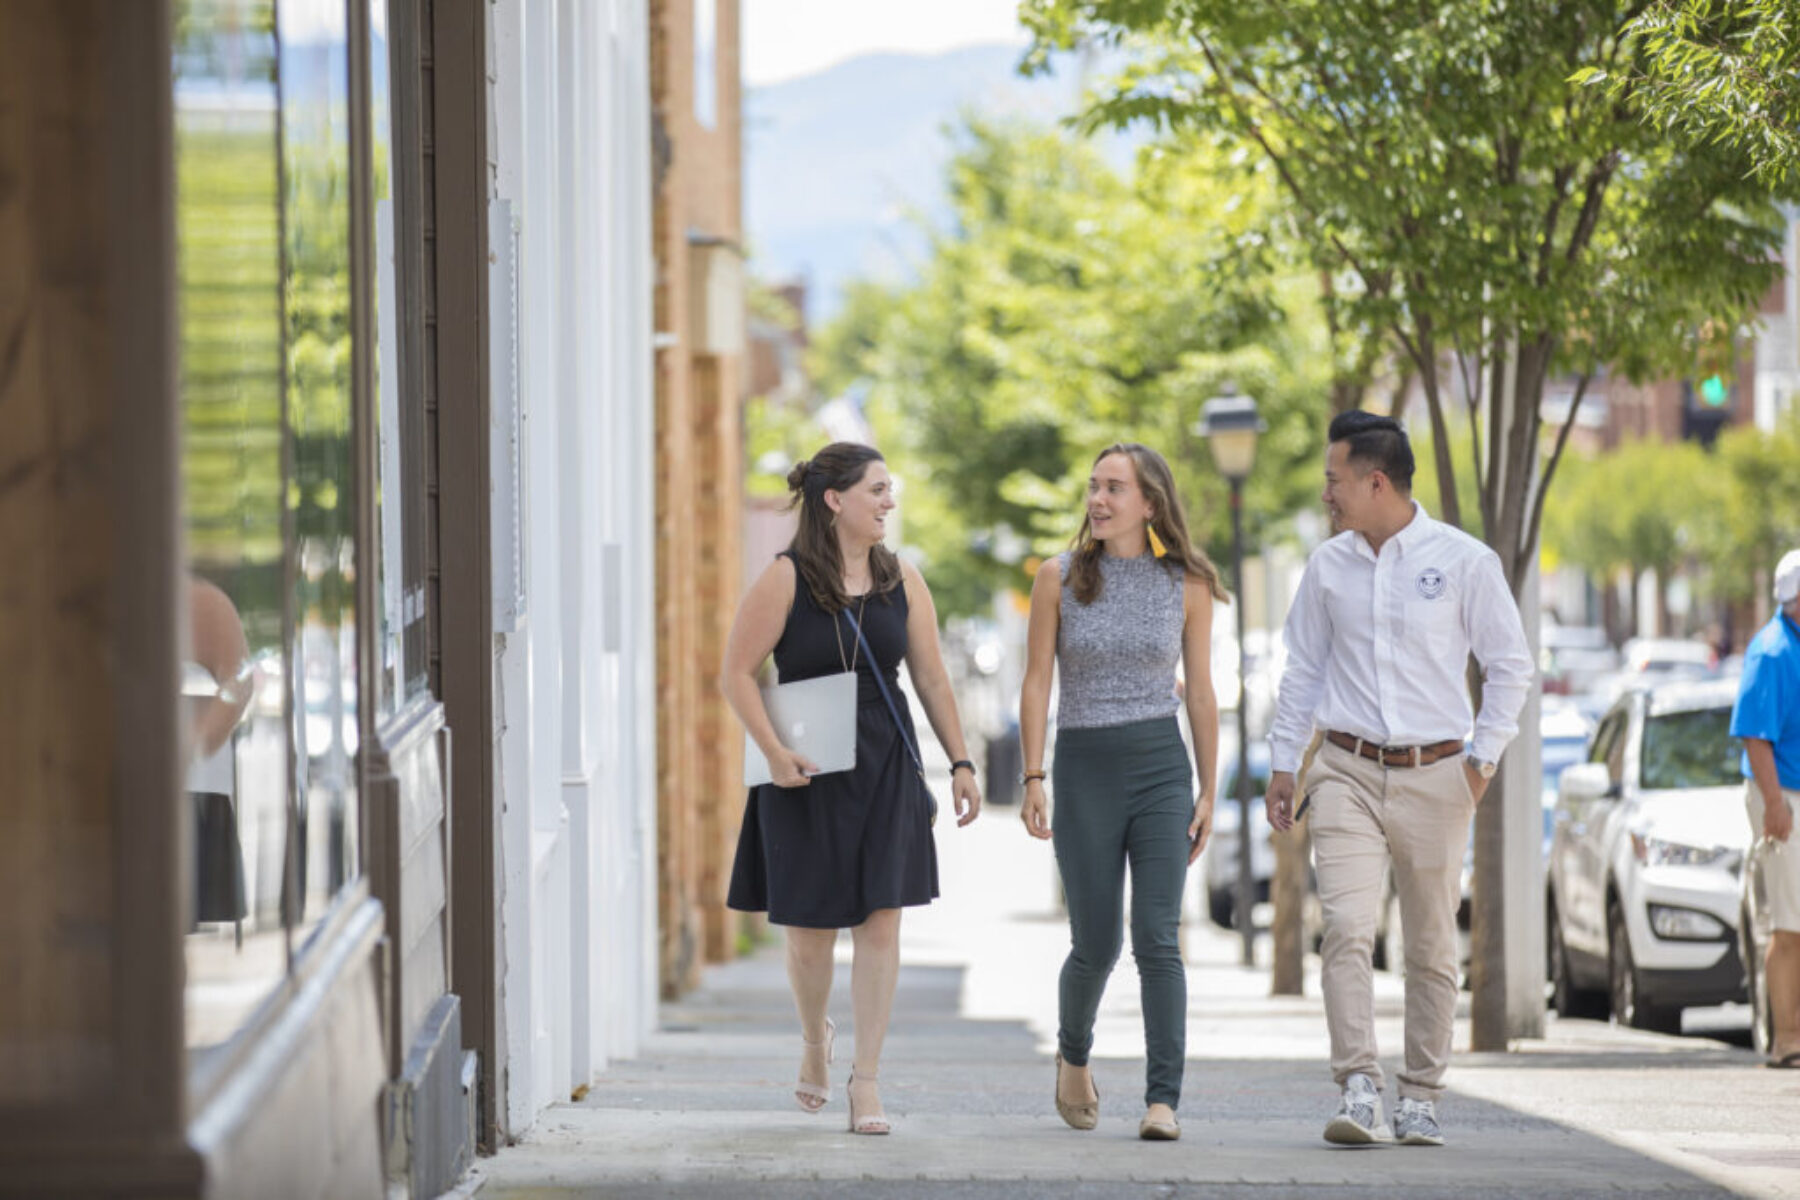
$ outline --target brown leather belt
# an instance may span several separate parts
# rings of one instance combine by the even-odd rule
[[[1341,731],[1328,731],[1326,738],[1331,744],[1388,767],[1408,767],[1429,765],[1463,750],[1463,741],[1454,739],[1428,745],[1414,746],[1383,746]]]

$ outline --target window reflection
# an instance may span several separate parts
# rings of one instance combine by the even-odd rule
[[[197,1060],[230,1039],[288,969],[292,955],[347,883],[361,874],[352,372],[349,59],[345,0],[184,0],[176,6],[176,166],[188,618],[182,694],[187,710],[187,824],[192,868],[187,1005],[188,1040]]]
[[[428,687],[423,545],[418,536],[425,485],[418,476],[421,453],[416,406],[409,410],[401,398],[400,262],[397,253],[392,114],[389,98],[390,44],[387,0],[372,0],[368,7],[370,93],[371,191],[374,207],[374,324],[377,340],[373,357],[377,384],[374,394],[377,451],[376,508],[378,516],[379,553],[373,556],[379,604],[374,614],[377,675],[370,693],[380,715],[389,716]]]
[[[348,43],[344,0],[283,0],[278,9],[284,206],[287,420],[292,472],[288,495],[294,541],[293,737],[295,748],[293,891],[296,923],[310,925],[321,917],[340,888],[361,869],[356,764],[358,738],[351,373],[350,172]]]
[[[280,222],[274,20],[269,0],[193,0],[177,7],[175,77],[178,276],[182,373],[182,468],[189,567],[183,695],[188,708],[186,812],[192,874],[187,1003],[188,1044],[198,1050],[225,1042],[286,970],[286,946],[280,906],[290,777],[284,694],[286,560],[283,543]]]

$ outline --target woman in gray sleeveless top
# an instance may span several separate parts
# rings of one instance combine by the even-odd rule
[[[1096,460],[1089,480],[1085,517],[1072,549],[1038,570],[1031,597],[1027,664],[1021,698],[1021,734],[1026,780],[1022,819],[1032,836],[1052,840],[1070,914],[1071,948],[1060,977],[1056,1107],[1067,1123],[1080,1130],[1097,1125],[1099,1099],[1087,1066],[1098,1002],[1120,949],[1126,869],[1132,880],[1131,942],[1139,977],[1148,1056],[1142,1138],[1175,1140],[1185,1048],[1186,983],[1177,934],[1184,877],[1211,832],[1219,717],[1210,674],[1211,619],[1215,600],[1226,598],[1213,565],[1189,540],[1186,521],[1167,463],[1157,452],[1136,443],[1109,446]],[[1061,671],[1054,764],[1055,824],[1049,822],[1043,767],[1051,678]],[[1186,671],[1185,703],[1195,745],[1191,766],[1179,727],[1178,662]]]

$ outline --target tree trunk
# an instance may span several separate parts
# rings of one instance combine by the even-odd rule
[[[1527,340],[1509,337],[1497,344],[1486,416],[1486,472],[1481,491],[1486,540],[1498,555],[1514,599],[1522,594],[1527,574],[1534,568],[1538,548],[1529,517],[1541,482],[1538,455],[1542,392],[1555,342],[1541,333]],[[1508,909],[1503,870],[1506,850],[1506,815],[1503,803],[1481,804],[1474,821],[1474,866],[1471,901],[1471,1049],[1478,1051],[1505,1050],[1508,1040],[1506,953]],[[1478,713],[1482,694],[1480,670],[1472,661],[1468,671],[1471,698]],[[1496,775],[1489,794],[1500,800],[1505,796]],[[1516,912],[1512,919],[1533,920],[1530,912]],[[1521,613],[1522,621],[1537,621],[1538,613]],[[1522,736],[1537,737],[1537,730],[1524,730]]]
[[[1271,995],[1303,995],[1305,945],[1304,912],[1308,890],[1307,865],[1310,859],[1310,824],[1303,820],[1287,833],[1272,833],[1272,843],[1276,856],[1275,874],[1272,889],[1274,908],[1272,939],[1273,952]],[[1296,794],[1305,797],[1307,776],[1324,736],[1316,730],[1297,773]]]
[[[1307,866],[1310,856],[1309,824],[1303,821],[1287,832],[1271,835],[1276,858],[1273,892],[1274,909],[1271,996],[1298,996],[1303,994],[1304,962],[1306,950],[1303,918],[1307,892]]]

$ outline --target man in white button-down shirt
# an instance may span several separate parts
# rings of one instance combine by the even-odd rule
[[[1287,657],[1271,733],[1272,773],[1265,804],[1274,829],[1293,825],[1296,772],[1315,726],[1325,739],[1307,775],[1318,886],[1323,914],[1322,985],[1341,1106],[1324,1131],[1328,1142],[1359,1144],[1396,1139],[1406,1144],[1442,1145],[1435,1107],[1451,1048],[1458,983],[1457,913],[1462,858],[1472,815],[1516,726],[1534,672],[1520,617],[1495,552],[1466,533],[1434,520],[1410,497],[1414,460],[1405,432],[1390,418],[1354,411],[1341,414],[1330,425],[1323,499],[1338,533],[1311,556],[1284,628]],[[1393,1127],[1385,1122],[1373,1019],[1372,952],[1379,900],[1390,858],[1405,937],[1405,1055]],[[1481,711],[1472,714],[1465,673],[1471,651],[1484,671]]]

